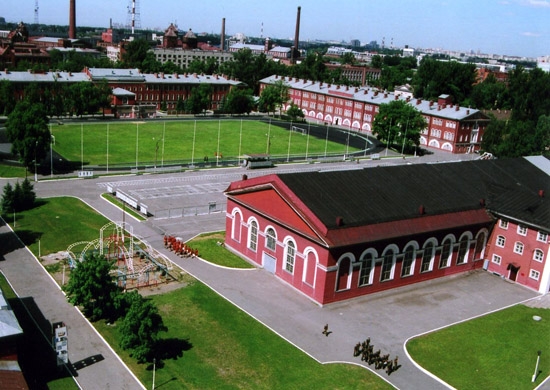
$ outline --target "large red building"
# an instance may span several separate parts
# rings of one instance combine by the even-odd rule
[[[0,71],[0,81],[5,80],[11,83],[17,100],[23,99],[25,89],[29,84],[33,83],[45,89],[61,84],[73,84],[81,82],[90,82],[95,83],[106,82],[113,91],[112,98],[112,111],[119,117],[125,118],[146,117],[154,116],[157,110],[161,110],[161,105],[165,104],[168,110],[175,110],[179,99],[184,101],[190,98],[197,87],[202,84],[209,84],[212,88],[211,99],[209,109],[216,110],[220,108],[225,97],[233,87],[241,85],[241,82],[219,75],[189,74],[142,73],[137,69],[91,68],[85,68],[83,72],[67,72],[59,71],[37,72]],[[108,109],[105,113],[110,113]]]
[[[548,159],[541,158],[546,162],[547,172],[524,159],[504,160],[481,160],[458,163],[405,165],[401,166],[368,168],[360,170],[275,174],[233,182],[227,190],[226,247],[253,263],[262,267],[320,305],[481,268],[494,269],[489,252],[494,252],[492,244],[499,210],[504,210],[509,195],[515,195],[518,185],[530,196],[528,202],[514,196],[515,210],[524,209],[529,202],[539,202],[534,214],[538,215],[538,243],[543,255],[534,267],[504,253],[500,263],[504,269],[513,267],[533,276],[532,269],[540,273],[536,283],[523,283],[529,287],[544,292],[548,291],[550,271],[548,236],[550,221],[548,201],[539,195],[550,189]],[[510,278],[510,274],[503,271],[502,276]],[[506,214],[509,221],[516,217]]]
[[[437,102],[411,98],[390,92],[386,92],[366,87],[358,88],[341,85],[330,84],[302,79],[274,75],[260,81],[260,91],[268,85],[283,81],[289,88],[290,101],[283,109],[287,110],[292,102],[303,110],[306,119],[341,126],[361,132],[371,132],[374,119],[379,109],[380,104],[387,104],[393,100],[404,100],[422,113],[428,125],[421,134],[420,144],[424,146],[454,153],[470,153],[480,150],[482,138],[486,127],[491,119],[479,110],[466,107],[461,107],[452,103],[452,97],[448,95],[441,95]]]

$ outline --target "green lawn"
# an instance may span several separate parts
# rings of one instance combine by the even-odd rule
[[[550,374],[550,309],[537,309],[520,305],[500,311],[411,340],[407,345],[407,349],[415,361],[457,389],[532,389]],[[535,369],[537,354],[541,350],[540,371],[535,383],[531,382]],[[542,321],[533,321],[534,314],[542,317]]]
[[[3,164],[0,163],[0,178],[24,178],[26,174],[26,169],[23,167],[9,165]],[[32,176],[31,172],[29,175]]]
[[[113,166],[125,164],[154,165],[156,159],[157,167],[167,163],[202,162],[206,155],[211,163],[216,161],[216,154],[221,154],[224,159],[234,159],[241,155],[248,154],[269,153],[274,156],[303,155],[317,153],[342,153],[356,149],[337,143],[288,131],[272,124],[257,121],[239,120],[194,120],[189,121],[174,121],[122,122],[51,125],[51,131],[55,138],[54,150],[70,161],[96,166]]]
[[[156,387],[201,389],[206,388],[230,389],[245,388],[324,388],[339,389],[360,388],[385,389],[391,387],[370,372],[357,366],[341,364],[321,365],[203,285],[189,276],[185,276],[186,286],[175,291],[152,297],[170,331],[164,335],[162,362],[156,371]],[[70,243],[96,239],[100,228],[108,221],[78,200],[71,197],[39,199],[40,206],[16,215],[16,231],[34,253],[38,253],[38,239],[40,239],[42,254],[65,250]],[[152,383],[152,373],[147,365],[139,365],[118,347],[116,324],[108,326],[103,322],[94,324],[106,339],[149,389]],[[223,238],[218,233],[199,238],[194,242],[206,241],[217,250],[224,249],[214,243]],[[65,388],[66,382],[52,384],[55,389]],[[205,246],[201,251],[209,252]],[[11,223],[8,214],[7,221]]]
[[[66,250],[69,245],[82,241],[90,241],[99,238],[99,229],[110,221],[106,218],[92,210],[85,204],[76,198],[68,197],[37,199],[37,207],[15,215],[15,231],[26,246],[38,257],[39,252],[43,256],[48,254]],[[3,217],[13,227],[14,221],[13,214],[8,214]]]
[[[254,268],[254,266],[244,260],[228,250],[223,246],[218,243],[224,243],[225,239],[225,232],[206,233],[196,237],[188,242],[189,246],[194,249],[198,249],[199,257],[221,266],[236,268]]]
[[[156,370],[156,386],[164,386],[170,389],[374,389],[388,389],[392,387],[365,369],[354,365],[338,364],[321,365],[219,296],[201,283],[192,281],[185,287],[166,294],[151,296],[169,330],[164,336],[167,350],[162,367]],[[121,355],[148,389],[152,384],[152,373],[149,365],[138,365],[122,351]],[[97,327],[110,343],[117,348],[117,327],[98,323]]]

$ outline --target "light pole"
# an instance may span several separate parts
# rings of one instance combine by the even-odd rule
[[[155,381],[156,365],[156,360],[157,359],[153,358],[153,373],[152,390],[156,389],[155,388]]]
[[[37,182],[38,181],[37,176],[37,169],[36,154],[36,150],[38,145],[38,141],[37,140],[35,144],[34,155],[34,166],[35,182]]]
[[[537,359],[536,364],[535,371],[532,377],[532,382],[535,382],[536,378],[538,374],[539,361],[540,361],[541,350],[540,350],[538,351],[537,352]]]

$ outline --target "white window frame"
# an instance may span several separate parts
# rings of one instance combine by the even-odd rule
[[[502,261],[502,257],[498,255],[494,254],[493,253],[491,261],[496,264],[500,265]]]
[[[514,245],[514,249],[513,251],[514,253],[522,255],[524,251],[524,245],[522,242],[518,241],[516,241]]]
[[[540,272],[536,270],[530,269],[529,279],[530,278],[538,281],[540,277]]]
[[[537,248],[533,252],[533,260],[537,261],[538,262],[543,262],[544,258],[544,253],[542,250]]]
[[[259,226],[258,222],[254,219],[250,219],[248,226],[249,225],[247,241],[247,248],[255,252],[257,251],[258,238]],[[255,233],[254,230],[254,224],[255,226]]]
[[[265,247],[270,250],[273,251],[277,250],[276,249],[277,241],[277,237],[275,229],[270,226],[266,229],[265,234]],[[273,231],[273,235],[270,235],[269,232],[270,230]],[[271,241],[273,243],[273,247],[270,246]]]
[[[544,242],[542,243],[547,243],[548,239],[548,233],[540,231],[538,231],[537,236],[537,241]]]
[[[297,250],[296,243],[291,239],[289,239],[285,241],[284,261],[284,267],[283,269],[287,272],[291,274],[294,274]],[[289,249],[290,248],[292,248],[293,253],[291,255]],[[292,256],[291,261],[289,261],[289,256]],[[292,243],[292,246],[288,245]]]
[[[502,220],[502,218],[499,222],[499,227],[506,230],[508,229],[508,221]]]
[[[496,243],[495,243],[497,247],[504,248],[505,246],[506,238],[504,236],[500,235],[498,237],[497,235]]]
[[[521,235],[522,236],[526,236],[527,234],[528,228],[526,226],[522,225],[518,225],[517,228],[517,234]]]

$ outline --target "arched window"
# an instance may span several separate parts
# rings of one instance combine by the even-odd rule
[[[421,272],[428,272],[432,270],[433,268],[433,262],[435,255],[435,247],[434,242],[430,241],[425,244],[425,245],[423,249],[423,253],[421,267]]]
[[[457,265],[463,264],[467,263],[470,243],[470,239],[468,235],[463,235],[460,239],[459,244],[457,260]]]
[[[257,249],[258,228],[258,224],[255,220],[251,220],[249,224],[248,244],[248,248],[252,250],[252,251],[256,251]]]
[[[393,249],[387,249],[383,257],[383,261],[380,280],[383,281],[392,280],[394,275],[395,255],[395,253]]]
[[[439,266],[440,269],[449,267],[451,263],[452,253],[453,240],[450,238],[448,238],[444,240],[440,257]]]
[[[408,245],[406,249],[405,249],[403,261],[402,265],[401,276],[402,277],[410,276],[414,274],[414,266],[416,255],[416,248],[412,245]]]
[[[294,270],[295,259],[296,251],[296,247],[293,241],[289,240],[286,244],[285,251],[285,270],[292,274]]]
[[[266,240],[265,244],[266,248],[270,250],[275,251],[276,247],[276,234],[274,229],[269,227],[266,231]]]
[[[472,260],[479,260],[483,258],[486,241],[486,233],[484,229],[477,234],[476,241],[474,252],[474,259]]]
[[[360,267],[359,286],[363,286],[372,284],[373,280],[374,270],[374,257],[373,253],[368,252],[360,259]]]
[[[318,257],[316,252],[313,248],[309,247],[304,250],[304,266],[302,280],[309,285],[314,286],[317,266],[318,261]]]
[[[535,249],[533,255],[533,260],[540,262],[542,262],[544,258],[544,254],[542,250],[538,249]]]
[[[336,290],[339,291],[346,290],[350,288],[351,274],[351,259],[347,256],[340,259],[338,263],[337,282]]]

